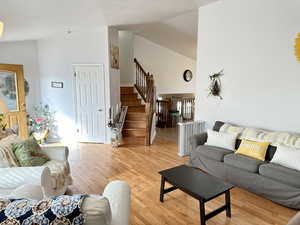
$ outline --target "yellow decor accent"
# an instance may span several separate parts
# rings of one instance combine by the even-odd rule
[[[259,142],[243,139],[238,149],[235,153],[245,155],[258,160],[264,161],[268,147],[271,144],[268,142]]]
[[[299,32],[297,39],[296,37],[295,50],[295,54],[297,58],[297,59],[300,63],[300,34]]]
[[[2,36],[4,29],[4,24],[1,20],[0,22],[0,38]]]

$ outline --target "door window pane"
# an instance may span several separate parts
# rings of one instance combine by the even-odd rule
[[[11,111],[18,111],[17,86],[16,74],[13,72],[6,72],[0,71],[0,99],[4,101],[4,102],[7,106],[10,112]]]

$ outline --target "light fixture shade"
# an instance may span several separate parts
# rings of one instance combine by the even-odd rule
[[[0,38],[3,34],[4,26],[4,24],[1,20],[0,22]]]

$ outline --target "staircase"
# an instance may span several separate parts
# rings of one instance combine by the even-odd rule
[[[134,87],[121,87],[121,100],[122,106],[128,106],[128,110],[123,130],[123,135],[124,137],[141,138],[145,139],[146,137],[147,117],[145,109],[145,105],[141,105],[141,99],[138,99],[138,94],[134,92]]]
[[[123,130],[123,137],[133,138],[131,140],[136,142],[137,138],[143,139],[144,145],[150,145],[151,141],[153,116],[155,111],[155,105],[156,99],[154,81],[153,76],[146,72],[138,61],[135,58],[134,61],[136,68],[136,81],[134,87],[121,87],[121,100],[122,106],[128,106],[127,114]],[[142,99],[145,104],[142,104]],[[138,96],[141,98],[139,100]]]

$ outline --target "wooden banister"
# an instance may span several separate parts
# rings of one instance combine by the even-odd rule
[[[137,59],[133,59],[136,67],[136,80],[135,87],[139,94],[142,98],[144,101],[146,105],[145,109],[146,109],[147,120],[146,129],[146,145],[150,145],[151,144],[152,124],[153,116],[155,112],[156,98],[154,79],[152,74],[146,72],[142,66],[138,61]]]

